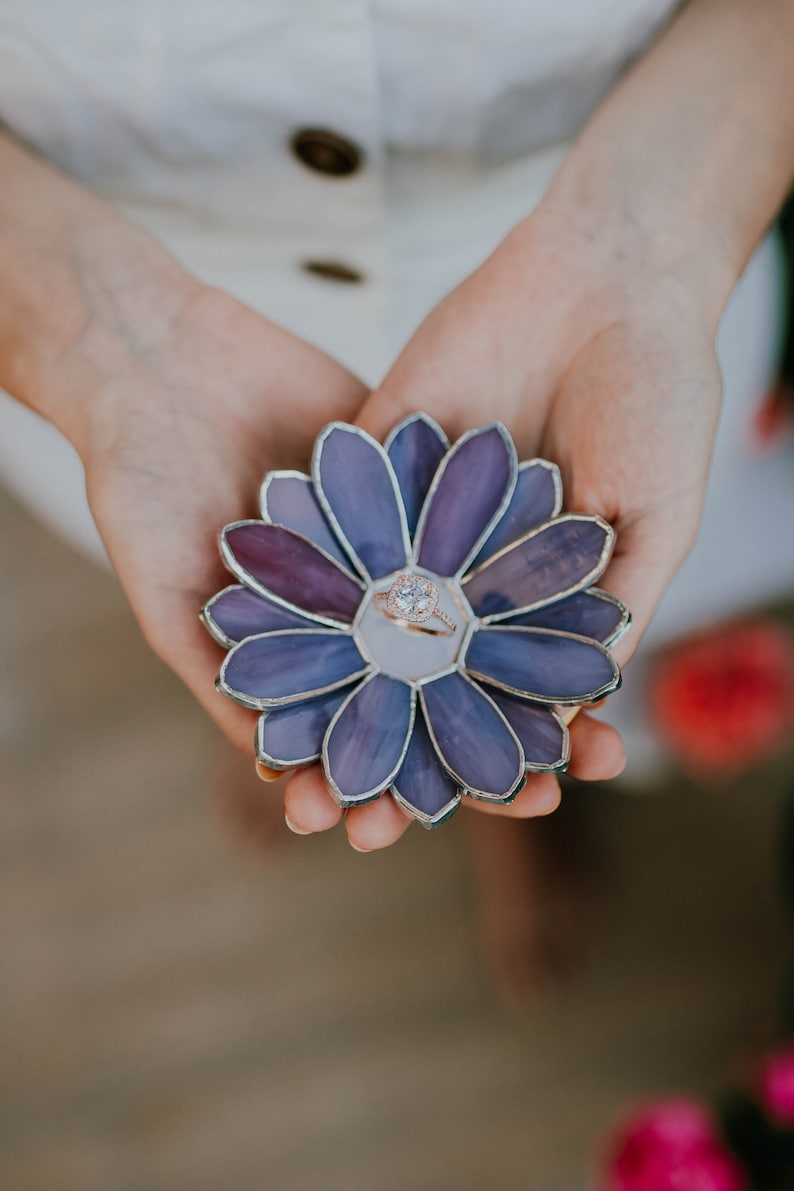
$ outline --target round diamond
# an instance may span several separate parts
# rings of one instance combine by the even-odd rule
[[[431,616],[438,599],[438,593],[433,584],[420,576],[405,576],[396,580],[389,594],[389,603],[397,615],[410,620],[419,621],[427,619]]]

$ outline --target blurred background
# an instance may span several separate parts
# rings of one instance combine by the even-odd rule
[[[570,980],[519,1008],[503,1005],[483,964],[463,814],[438,833],[412,829],[399,845],[381,854],[354,854],[340,832],[298,840],[282,826],[279,791],[255,782],[173,677],[147,649],[113,579],[34,521],[10,496],[0,495],[0,546],[4,563],[0,644],[0,937],[0,1186],[11,1191],[237,1191],[378,1188],[382,1191],[575,1191],[588,1185],[609,1128],[626,1105],[673,1092],[712,1095],[779,1029],[779,988],[789,941],[776,874],[781,809],[791,783],[790,756],[781,753],[734,776],[702,784],[669,767],[657,773],[652,791],[570,784],[564,810],[591,862],[582,948]]]

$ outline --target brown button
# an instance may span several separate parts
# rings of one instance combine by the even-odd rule
[[[296,131],[290,142],[293,153],[309,168],[328,175],[337,176],[345,176],[354,173],[362,163],[362,154],[360,149],[351,141],[329,130],[318,128],[310,128]]]
[[[362,272],[340,262],[317,260],[307,260],[301,265],[304,270],[316,276],[345,283],[358,283],[364,280]]]

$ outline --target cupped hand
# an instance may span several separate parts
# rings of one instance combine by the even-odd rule
[[[431,413],[453,439],[469,427],[500,419],[511,430],[521,459],[541,455],[561,467],[567,509],[600,514],[617,530],[617,545],[601,585],[627,603],[633,614],[633,630],[613,651],[624,664],[644,632],[661,595],[695,540],[719,408],[721,381],[714,348],[716,321],[685,265],[665,260],[664,248],[634,234],[630,226],[602,239],[577,233],[562,213],[543,208],[520,224],[484,263],[431,312],[361,411],[358,422],[379,439],[404,415],[419,408]],[[623,746],[613,728],[581,712],[572,725],[570,774],[587,780],[616,776],[624,764]],[[295,774],[286,790],[288,819],[302,831],[323,830],[341,818],[316,768]],[[349,841],[357,848],[371,850],[395,842],[409,823],[390,798],[346,812]],[[504,808],[475,806],[490,813],[524,817],[553,811],[560,797],[554,775],[532,775],[514,803]]]
[[[353,419],[367,392],[361,382],[328,356],[223,293],[191,283],[161,332],[131,342],[116,329],[103,337],[105,362],[85,443],[80,444],[85,463],[89,501],[108,555],[150,645],[173,669],[232,740],[251,754],[256,715],[227,701],[213,687],[223,653],[199,622],[198,613],[207,598],[230,581],[218,555],[217,532],[222,524],[256,515],[258,485],[268,468],[306,466],[316,434],[331,418]]]

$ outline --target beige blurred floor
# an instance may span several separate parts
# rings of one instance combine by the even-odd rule
[[[601,867],[608,876],[585,970],[568,995],[517,1023],[503,1019],[489,997],[473,941],[468,866],[458,823],[432,835],[415,829],[389,853],[360,857],[345,846],[341,835],[286,841],[264,858],[241,848],[223,824],[215,778],[220,745],[186,694],[144,647],[112,580],[78,559],[0,495],[0,787],[0,1187],[13,1191],[514,1191],[581,1191],[595,1139],[625,1100],[666,1090],[710,1088],[774,1016],[782,928],[770,868],[780,779],[707,794],[672,789],[664,798],[629,798],[604,790],[575,791],[599,842]]]

